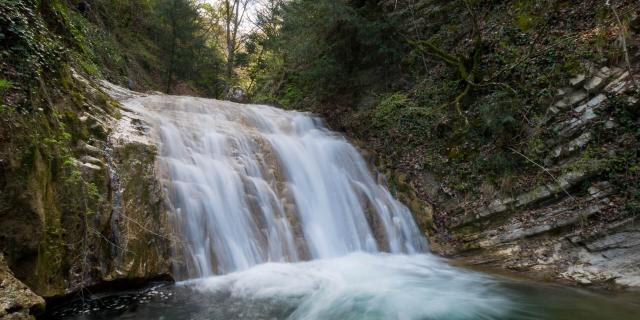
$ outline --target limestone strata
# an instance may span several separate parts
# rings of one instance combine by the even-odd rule
[[[624,214],[624,198],[618,194],[619,187],[611,184],[604,173],[607,166],[606,157],[595,157],[591,159],[584,153],[587,148],[600,146],[600,150],[606,149],[611,159],[618,151],[616,145],[624,143],[615,140],[608,142],[606,147],[593,140],[605,130],[617,130],[616,119],[603,117],[612,100],[626,101],[631,105],[637,105],[631,76],[624,66],[594,68],[590,74],[582,74],[568,81],[571,85],[560,90],[547,122],[555,134],[554,138],[545,142],[549,151],[541,173],[554,178],[541,185],[532,185],[528,190],[516,195],[497,197],[489,201],[471,201],[454,204],[443,213],[447,218],[444,232],[432,239],[446,255],[464,258],[467,262],[526,272],[535,275],[586,285],[640,286],[640,224],[637,216]]]

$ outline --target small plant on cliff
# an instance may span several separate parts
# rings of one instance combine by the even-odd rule
[[[11,81],[5,79],[1,79],[0,77],[0,109],[1,111],[4,105],[4,99],[5,93],[8,89],[12,88],[13,84]]]
[[[10,81],[5,79],[0,79],[0,95],[5,93],[6,90],[10,89],[13,85],[14,84]]]

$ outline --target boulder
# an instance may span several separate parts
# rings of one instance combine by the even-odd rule
[[[44,299],[36,294],[20,281],[16,279],[11,271],[5,263],[4,258],[0,253],[0,320],[19,319],[34,319],[34,316],[44,312],[45,303]]]
[[[226,95],[226,98],[231,101],[239,103],[246,102],[247,98],[246,93],[243,88],[237,87],[231,87],[228,91]]]

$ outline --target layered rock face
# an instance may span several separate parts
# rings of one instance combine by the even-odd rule
[[[4,253],[7,265],[13,272],[13,277],[6,268],[3,276],[11,284],[8,290],[29,291],[18,289],[20,280],[36,294],[46,298],[71,294],[96,285],[108,287],[110,283],[123,280],[136,281],[161,277],[169,280],[171,271],[171,229],[168,223],[169,208],[156,174],[156,147],[141,137],[145,133],[136,129],[137,120],[128,118],[115,101],[107,97],[99,86],[74,73],[66,80],[72,93],[59,101],[53,96],[50,107],[31,116],[9,115],[7,119],[10,123],[0,134],[3,142],[0,149],[0,227],[4,230],[0,237],[0,252]],[[124,121],[134,132],[118,131]],[[8,310],[30,310],[26,303],[24,309],[8,306]],[[73,103],[65,98],[73,98]]]
[[[554,131],[556,140],[546,142],[550,151],[544,163],[535,164],[551,178],[550,183],[531,186],[528,191],[508,197],[495,198],[489,201],[459,203],[439,214],[445,218],[446,236],[434,237],[434,241],[442,244],[441,251],[450,256],[463,257],[470,263],[500,267],[582,284],[609,284],[640,287],[640,225],[632,208],[627,208],[620,187],[610,180],[607,173],[619,153],[625,152],[629,142],[621,123],[625,120],[616,118],[612,110],[619,104],[638,109],[639,105],[632,78],[626,65],[610,67],[592,68],[591,74],[582,74],[571,80],[571,86],[558,90],[555,104],[549,108],[546,125]],[[603,153],[596,157],[595,152]]]

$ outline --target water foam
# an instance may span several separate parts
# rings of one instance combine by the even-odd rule
[[[210,278],[182,283],[203,292],[229,294],[234,298],[246,301],[269,301],[273,304],[289,305],[295,310],[290,314],[289,319],[470,319],[502,319],[510,310],[512,303],[497,291],[495,280],[480,274],[452,267],[432,255],[399,255],[354,253],[343,257],[298,263],[269,263],[257,266],[248,270]]]

